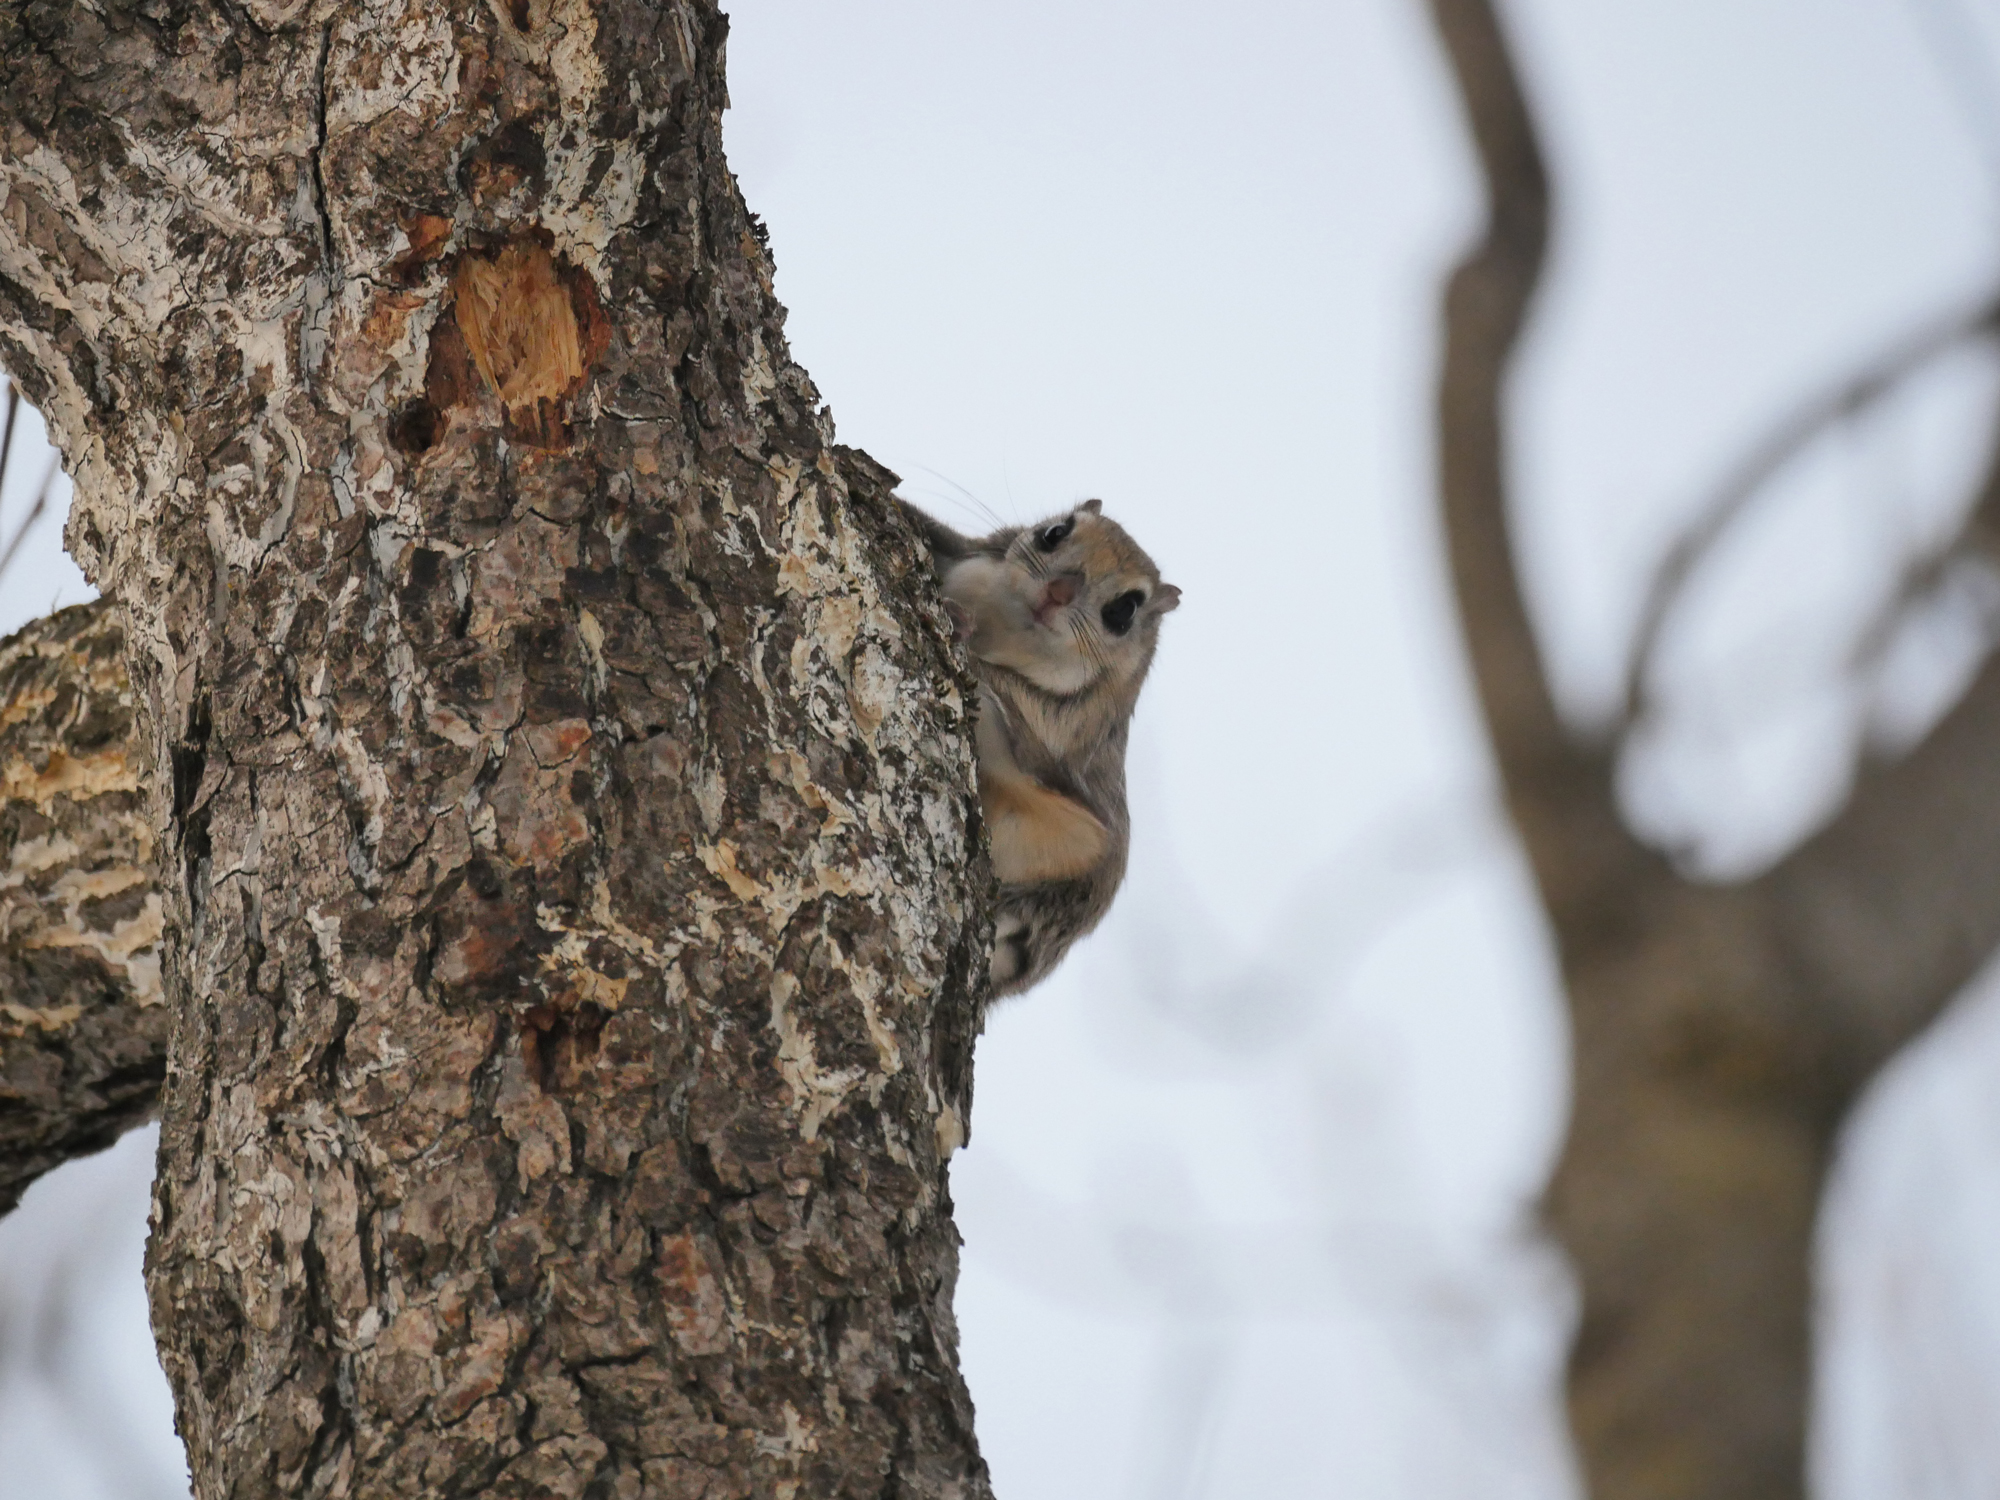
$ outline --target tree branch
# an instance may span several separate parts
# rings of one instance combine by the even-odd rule
[[[1502,403],[1506,376],[1543,268],[1548,235],[1550,192],[1542,151],[1502,32],[1487,0],[1429,0],[1454,71],[1489,195],[1485,235],[1455,269],[1445,296],[1445,345],[1439,390],[1440,491],[1452,577],[1473,674],[1502,776],[1505,796],[1566,949],[1588,943],[1606,899],[1644,871],[1658,874],[1660,864],[1626,832],[1617,814],[1609,756],[1581,743],[1560,718],[1527,611],[1509,533]]]
[[[1970,313],[1957,313],[1925,328],[1828,389],[1817,392],[1778,422],[1733,470],[1668,549],[1650,581],[1629,655],[1623,697],[1621,727],[1628,727],[1644,716],[1646,685],[1666,627],[1688,584],[1718,542],[1767,490],[1771,480],[1809,444],[1833,424],[1881,402],[1930,361],[1974,339],[1991,336],[2000,322],[2000,298],[1988,298]]]
[[[64,610],[0,643],[0,1214],[10,1210],[35,1177],[73,1157],[100,1150],[154,1113],[162,1080],[168,1027],[160,980],[161,904],[152,868],[153,837],[145,810],[142,751],[134,735],[133,700],[122,657],[123,631],[112,604],[100,601]]]
[[[1783,860],[1757,883],[1769,895],[1782,938],[1810,993],[1821,998],[1843,1033],[1847,1067],[1856,1078],[1867,1077],[1942,1011],[2000,944],[2000,679],[2000,658],[1990,654],[1964,695],[1925,738],[1897,761],[1864,763],[1850,798],[1833,822]],[[1973,508],[1952,549],[2000,561],[2000,441],[1996,440]]]
[[[1605,930],[1621,929],[1634,880],[1657,884],[1671,877],[1666,865],[1627,832],[1617,811],[1610,755],[1580,743],[1560,720],[1534,640],[1508,538],[1502,400],[1506,370],[1538,280],[1547,237],[1549,188],[1534,128],[1500,29],[1487,0],[1429,0],[1459,83],[1490,197],[1487,233],[1452,276],[1446,295],[1446,344],[1440,390],[1440,486],[1453,579],[1474,674],[1513,816],[1535,870],[1566,963],[1575,964]],[[1802,983],[1845,1050],[1842,1072],[1861,1079],[1936,1014],[2000,940],[2000,718],[2000,667],[1990,661],[1962,702],[1902,762],[1867,770],[1837,821],[1743,894],[1775,901],[1771,916]],[[1664,564],[1644,614],[1633,672],[1634,693],[1661,623],[1705,551],[1798,448],[1840,415],[1876,402],[1940,352],[1992,332],[2000,303],[1991,302],[1923,332],[1857,375],[1801,405],[1745,462]],[[1974,546],[2000,530],[2000,448],[1963,535]]]
[[[1466,105],[1491,199],[1488,233],[1450,281],[1440,407],[1441,499],[1463,629],[1509,803],[1556,934],[1573,1028],[1570,1134],[1543,1204],[1578,1273],[1583,1313],[1567,1379],[1571,1423],[1592,1493],[1677,1500],[1796,1500],[1804,1494],[1803,1436],[1810,1375],[1810,1248],[1821,1185],[1843,1109],[1877,1062],[1935,1011],[1991,949],[2000,928],[2000,675],[1991,663],[1965,699],[1902,764],[1868,773],[1837,822],[1760,882],[1698,887],[1638,843],[1618,819],[1609,747],[1584,746],[1560,722],[1537,654],[1508,544],[1501,403],[1506,372],[1541,266],[1549,194],[1529,117],[1489,0],[1429,0]],[[1821,421],[1825,398],[1781,431],[1710,514],[1715,531]],[[1891,382],[1926,349],[1875,379]]]

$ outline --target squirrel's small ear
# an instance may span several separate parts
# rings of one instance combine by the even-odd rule
[[[1181,601],[1182,593],[1178,587],[1169,583],[1161,583],[1153,595],[1153,607],[1156,614],[1170,612],[1178,607]]]
[[[1103,501],[1094,498],[1085,501],[1077,508],[1082,512],[1092,514],[1101,514]]]

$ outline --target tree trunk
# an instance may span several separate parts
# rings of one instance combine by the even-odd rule
[[[1613,785],[1614,749],[1576,735],[1558,716],[1522,596],[1508,524],[1503,402],[1506,374],[1544,264],[1550,192],[1533,121],[1490,0],[1429,0],[1467,112],[1489,197],[1488,227],[1448,285],[1439,407],[1439,493],[1463,635],[1512,818],[1534,873],[1559,952],[1574,1030],[1572,1126],[1546,1205],[1580,1279],[1584,1310],[1569,1372],[1569,1409],[1590,1492],[1600,1500],[1799,1500],[1804,1491],[1813,1219],[1839,1124],[1869,1077],[1953,997],[2000,940],[2000,665],[1990,659],[1959,705],[1898,765],[1866,769],[1837,820],[1761,878],[1732,886],[1695,885],[1634,838],[1621,821]],[[1970,527],[2000,513],[1998,471]]]
[[[198,1496],[985,1496],[957,1361],[946,1158],[963,1137],[987,923],[963,678],[882,471],[844,449],[783,340],[768,255],[721,156],[724,19],[703,0],[369,6],[254,0],[218,7],[0,5],[0,357],[48,419],[77,482],[69,545],[121,611],[157,832],[170,1039],[148,1280]]]

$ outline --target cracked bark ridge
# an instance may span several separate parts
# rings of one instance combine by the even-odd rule
[[[2000,660],[1991,656],[1958,704],[1899,762],[1864,766],[1836,819],[1761,877],[1728,886],[1693,883],[1622,823],[1614,783],[1616,747],[1575,734],[1557,713],[1513,560],[1502,411],[1507,372],[1544,263],[1551,196],[1533,119],[1490,0],[1428,0],[1468,118],[1489,196],[1489,223],[1448,283],[1438,412],[1440,501],[1462,631],[1509,809],[1538,885],[1560,957],[1573,1028],[1573,1116],[1546,1207],[1578,1274],[1584,1305],[1569,1371],[1569,1410],[1590,1492],[1604,1500],[1800,1500],[1805,1473],[1813,1225],[1827,1166],[1848,1107],[1877,1070],[1951,1001],[2000,941]],[[2000,490],[1998,457],[1974,526]]]
[[[0,4],[0,357],[49,420],[77,482],[69,545],[122,610],[159,846],[171,1043],[147,1278],[198,1496],[985,1497],[950,1309],[957,1261],[944,1164],[963,1134],[988,922],[964,679],[883,471],[844,449],[785,344],[766,249],[721,156],[724,19],[700,0],[360,5],[274,0],[211,8],[111,0],[91,8]]]
[[[153,879],[154,834],[141,780],[143,761],[133,732],[134,708],[122,657],[123,635],[114,610],[100,603],[72,607],[0,642],[0,1215],[12,1209],[29,1182],[65,1160],[102,1149],[154,1113],[164,1072],[168,1027],[160,977],[161,900]]]

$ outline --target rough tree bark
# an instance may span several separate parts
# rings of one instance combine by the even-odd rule
[[[2000,942],[2000,663],[1990,659],[1957,707],[1900,762],[1867,769],[1835,821],[1762,877],[1735,885],[1697,885],[1630,834],[1619,814],[1613,780],[1615,745],[1581,736],[1559,717],[1525,607],[1509,534],[1503,404],[1506,374],[1543,265],[1549,223],[1549,186],[1531,115],[1489,0],[1429,0],[1465,106],[1490,201],[1487,231],[1449,280],[1439,401],[1440,500],[1464,637],[1512,819],[1524,844],[1558,947],[1574,1031],[1572,1123],[1546,1208],[1580,1276],[1584,1311],[1569,1373],[1569,1409],[1591,1493],[1601,1500],[1796,1500],[1803,1495],[1812,1225],[1835,1135],[1850,1104],[1873,1073],[1944,1006]],[[1974,530],[2000,518],[2000,473],[1972,517]]]
[[[0,1030],[0,1214],[12,1209],[30,1180],[67,1159],[103,1148],[154,1112],[164,1071],[168,1027],[160,980],[162,907],[152,868],[155,839],[141,784],[141,754],[116,617],[103,606],[82,606],[45,620],[0,645]]]
[[[0,4],[0,359],[47,418],[76,481],[69,545],[121,614],[139,751],[76,769],[109,710],[64,706],[53,662],[109,690],[105,609],[16,640],[7,687],[20,713],[4,744],[11,891],[75,875],[79,903],[5,946],[8,1110],[33,1070],[17,1040],[79,1030],[100,1003],[140,1017],[146,892],[131,877],[154,839],[169,1040],[148,1280],[198,1496],[968,1496],[988,1493],[957,1363],[946,1159],[964,1135],[987,919],[965,710],[970,699],[882,471],[836,445],[816,391],[787,353],[760,226],[745,212],[720,150],[725,21],[706,0],[464,0],[451,4]],[[144,1111],[146,1049],[137,1029],[39,1090],[36,1149],[49,1161]],[[89,801],[150,790],[144,819]]]

